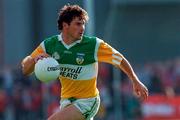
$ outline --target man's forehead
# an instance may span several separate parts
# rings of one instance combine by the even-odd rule
[[[85,24],[85,20],[83,18],[79,17],[74,17],[73,20],[75,22],[84,22]]]

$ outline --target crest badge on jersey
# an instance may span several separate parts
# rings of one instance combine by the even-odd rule
[[[52,55],[53,58],[57,60],[61,59],[60,58],[60,54],[59,56],[58,52],[54,52]]]
[[[77,55],[76,60],[77,64],[82,64],[84,62],[84,58],[85,54],[83,53],[77,53]]]

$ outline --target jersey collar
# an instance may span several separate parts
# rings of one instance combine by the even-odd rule
[[[62,37],[62,33],[58,35],[58,40],[61,41],[61,42],[64,46],[65,48],[69,49],[78,43],[82,42],[80,41],[82,40],[78,40],[74,42],[73,43],[68,45],[63,41]]]

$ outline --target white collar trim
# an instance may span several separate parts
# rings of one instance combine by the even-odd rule
[[[70,49],[72,46],[76,45],[76,44],[81,42],[81,40],[78,40],[74,42],[73,43],[68,45],[63,41],[62,36],[62,32],[59,36],[58,34],[58,40],[61,41],[64,46],[68,49]]]

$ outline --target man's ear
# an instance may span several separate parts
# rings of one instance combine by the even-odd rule
[[[64,28],[66,29],[69,25],[67,24],[69,23],[64,22],[62,23],[63,27]]]

